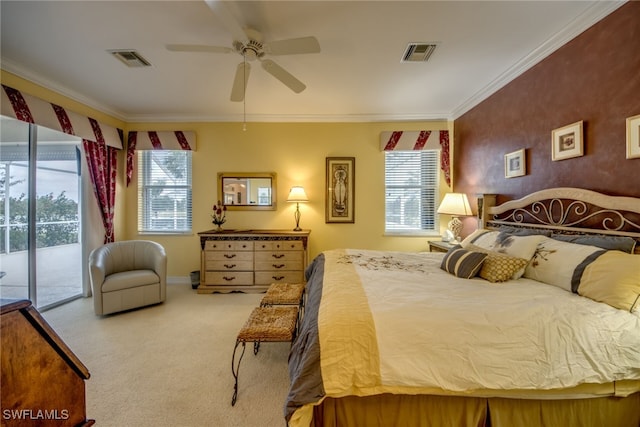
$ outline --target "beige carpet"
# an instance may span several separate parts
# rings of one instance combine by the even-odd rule
[[[95,316],[91,298],[80,299],[42,313],[44,317],[90,371],[91,377],[86,383],[87,415],[99,427],[151,426],[155,427],[228,426],[285,426],[283,407],[288,388],[287,360],[290,343],[264,343],[255,357],[249,344],[240,368],[238,401],[233,408],[230,403],[233,392],[231,361],[236,336],[252,309],[257,306],[263,294],[224,294],[198,295],[189,284],[170,284],[167,290],[167,301],[163,304],[103,317]]]

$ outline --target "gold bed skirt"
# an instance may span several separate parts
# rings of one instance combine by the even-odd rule
[[[606,397],[560,400],[543,400],[423,395],[397,395],[387,394],[364,397],[349,396],[341,398],[327,398],[318,406],[314,408],[312,426],[319,427],[392,426],[415,427],[546,427],[586,426],[633,427],[640,426],[640,391],[626,397]]]

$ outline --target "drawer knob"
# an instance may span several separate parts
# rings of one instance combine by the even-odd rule
[[[280,280],[284,279],[284,276],[272,276],[272,279],[276,281],[280,281]]]
[[[229,259],[233,259],[232,258],[236,257],[236,254],[224,254],[224,257]]]
[[[237,265],[235,264],[224,264],[225,267],[230,269],[235,267]]]
[[[235,280],[235,277],[231,277],[223,276],[223,279],[226,281],[231,281]]]
[[[272,254],[272,258],[273,257],[277,259],[280,259],[284,257],[286,255],[282,254]]]
[[[277,269],[282,268],[286,265],[284,264],[272,264],[272,268],[273,267]]]

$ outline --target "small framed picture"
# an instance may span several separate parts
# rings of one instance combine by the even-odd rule
[[[355,221],[355,157],[327,157],[326,160],[326,223],[354,223]]]
[[[555,161],[562,160],[570,158],[583,156],[583,121],[577,122],[552,131],[552,160]]]
[[[524,176],[526,173],[526,166],[525,149],[521,149],[504,155],[505,169],[505,178],[511,178],[520,176]]]
[[[635,115],[637,116],[630,117],[626,119],[626,158],[629,159],[636,158],[640,158],[640,115]]]

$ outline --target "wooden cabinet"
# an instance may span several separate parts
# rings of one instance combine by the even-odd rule
[[[89,426],[95,422],[86,418],[85,391],[85,382],[90,376],[87,369],[41,316],[28,300],[0,300],[1,304],[0,328],[1,346],[1,376],[2,426]]]
[[[273,283],[304,283],[304,272],[308,261],[307,248],[310,231],[268,230],[241,230],[219,231],[212,230],[199,233],[202,252],[201,259],[201,280],[197,293],[244,291],[249,292],[263,292]]]

